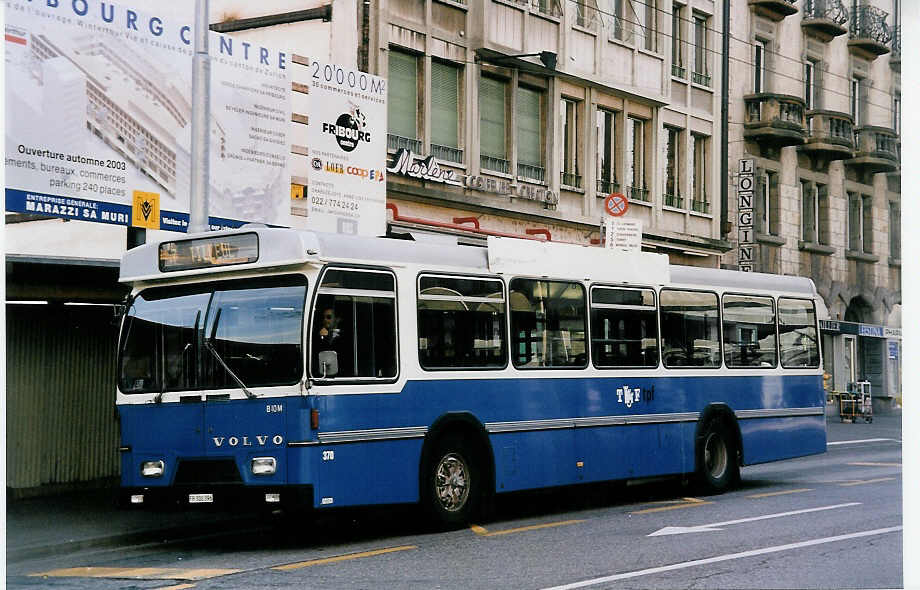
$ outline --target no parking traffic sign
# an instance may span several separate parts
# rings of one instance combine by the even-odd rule
[[[628,209],[628,200],[626,196],[621,193],[611,193],[605,200],[605,209],[608,214],[614,217],[619,217],[625,214]]]

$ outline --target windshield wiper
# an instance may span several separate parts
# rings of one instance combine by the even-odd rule
[[[212,344],[212,342],[216,336],[216,332],[222,309],[220,307],[216,313],[210,337],[204,339],[204,345],[212,354],[219,363],[236,382],[249,399],[253,399],[256,397],[246,386],[243,382],[227,364]]]

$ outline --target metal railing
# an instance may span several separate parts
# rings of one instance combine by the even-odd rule
[[[508,160],[483,154],[480,157],[480,167],[483,169],[506,174],[510,174],[510,163]]]
[[[814,19],[826,19],[830,20],[839,26],[843,26],[849,19],[849,13],[841,0],[806,0],[803,9],[803,20]]]
[[[620,184],[615,180],[612,181],[603,179],[599,179],[596,183],[596,191],[599,196],[604,196],[612,193],[616,193],[620,191]]]
[[[544,182],[545,178],[545,168],[541,166],[523,163],[517,163],[517,176],[523,178],[540,182]]]
[[[691,210],[695,212],[707,214],[709,213],[710,205],[709,200],[691,200]]]
[[[463,149],[435,144],[431,144],[431,154],[438,159],[463,164]]]
[[[683,67],[677,64],[672,63],[671,74],[674,78],[675,77],[682,79],[686,79],[686,68]]]
[[[679,208],[683,208],[683,198],[678,194],[664,194],[664,204],[669,207]]]
[[[562,172],[561,175],[561,184],[565,186],[577,188],[582,188],[582,176],[578,174]]]
[[[874,6],[863,5],[857,7],[855,13],[850,21],[850,38],[857,39],[866,39],[871,40],[883,45],[887,45],[891,41],[892,33],[886,21],[888,13]]]
[[[711,77],[706,74],[694,71],[692,74],[692,81],[693,83],[708,87],[711,85]]]
[[[629,200],[636,201],[649,202],[649,190],[645,188],[635,187],[629,186],[631,187],[627,187],[628,195]]]
[[[422,144],[421,140],[399,136],[394,134],[387,134],[387,150],[397,150],[403,148],[411,151],[417,154],[421,154]]]
[[[890,60],[894,61],[900,61],[901,55],[901,35],[902,27],[898,26],[892,29],[892,35],[890,44],[891,52]]]

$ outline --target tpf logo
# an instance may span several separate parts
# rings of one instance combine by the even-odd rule
[[[323,133],[329,133],[334,135],[339,146],[344,152],[351,152],[358,146],[359,142],[370,142],[371,138],[371,133],[365,130],[367,126],[366,118],[362,112],[357,108],[351,113],[344,113],[339,116],[335,124],[329,123],[323,123]]]

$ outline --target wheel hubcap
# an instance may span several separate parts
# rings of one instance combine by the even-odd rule
[[[450,512],[455,512],[463,508],[466,503],[469,493],[469,473],[468,468],[460,455],[451,452],[440,460],[435,471],[435,488],[438,500],[442,508]]]
[[[710,433],[707,438],[704,450],[704,458],[707,471],[713,479],[720,479],[725,474],[728,463],[728,455],[727,448],[724,441],[721,436],[716,433]]]

